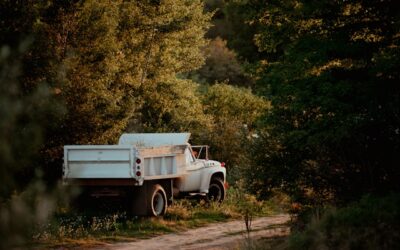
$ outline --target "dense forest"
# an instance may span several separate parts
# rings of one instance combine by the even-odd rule
[[[123,132],[191,132],[193,143],[209,144],[214,159],[226,162],[230,185],[240,180],[246,183],[247,191],[264,200],[279,191],[289,196],[293,205],[292,212],[298,214],[297,235],[292,238],[293,249],[339,249],[396,249],[399,245],[399,226],[392,221],[399,220],[400,190],[400,8],[396,0],[270,0],[144,0],[138,1],[68,0],[0,0],[0,184],[0,236],[15,240],[25,237],[25,227],[41,219],[44,210],[51,212],[59,201],[61,170],[64,144],[114,144]],[[345,232],[358,235],[353,242],[341,242],[347,237]],[[310,227],[305,225],[317,218],[319,222]],[[20,213],[31,214],[21,219]],[[21,220],[10,224],[13,217]],[[317,231],[319,236],[311,236]]]

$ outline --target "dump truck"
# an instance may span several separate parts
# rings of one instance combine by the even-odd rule
[[[201,195],[207,200],[221,202],[225,199],[227,185],[225,164],[220,162],[208,159],[208,146],[204,145],[198,146],[192,146],[188,143],[191,133],[139,133],[135,134],[122,134],[117,145],[64,145],[63,181],[65,185],[72,185],[80,187],[85,195],[95,199],[118,197],[125,201],[128,206],[128,211],[136,215],[163,216],[166,212],[167,206],[171,204],[176,196]]]

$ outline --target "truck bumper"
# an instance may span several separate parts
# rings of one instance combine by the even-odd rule
[[[64,179],[63,181],[64,185],[81,186],[135,186],[140,185],[138,181],[134,179]]]

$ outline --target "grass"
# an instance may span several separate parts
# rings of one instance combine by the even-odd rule
[[[132,241],[139,239],[150,238],[159,235],[177,232],[206,225],[210,223],[227,221],[242,218],[240,207],[237,203],[242,202],[238,196],[237,190],[230,189],[226,200],[222,203],[207,203],[201,200],[176,200],[173,205],[169,207],[166,215],[162,218],[131,217],[122,212],[104,214],[82,213],[74,213],[64,210],[56,214],[54,218],[46,224],[37,226],[32,237],[32,242],[36,248],[56,248],[58,247],[69,248],[99,246],[109,243],[117,242]],[[274,214],[278,210],[268,202],[261,202],[261,209],[257,210],[257,215],[262,216]]]

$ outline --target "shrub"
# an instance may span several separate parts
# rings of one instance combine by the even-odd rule
[[[331,208],[324,213],[321,219],[312,221],[306,229],[302,232],[293,233],[289,239],[288,249],[400,249],[400,225],[396,222],[400,221],[400,214],[398,209],[400,206],[400,194],[393,194],[382,198],[373,197],[368,195],[363,197],[360,201],[346,207],[338,209]]]

